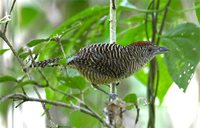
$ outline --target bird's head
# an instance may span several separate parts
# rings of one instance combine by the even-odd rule
[[[128,46],[131,47],[135,50],[133,51],[136,51],[140,57],[144,57],[148,59],[149,60],[150,60],[155,56],[159,54],[162,54],[168,51],[169,51],[169,49],[165,47],[162,47],[155,45],[152,43],[148,41],[142,41],[134,43]]]

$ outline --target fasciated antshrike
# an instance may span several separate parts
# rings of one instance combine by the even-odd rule
[[[116,83],[121,80],[128,77],[141,68],[148,62],[154,58],[157,54],[161,54],[166,52],[169,50],[168,49],[164,47],[160,47],[155,45],[150,42],[146,41],[139,41],[141,42],[136,42],[131,44],[127,46],[123,46],[116,44],[94,44],[84,48],[80,49],[80,51],[73,56],[69,58],[67,58],[67,65],[71,66],[75,68],[84,76],[96,87],[99,89],[96,85],[115,83]],[[39,62],[36,63],[31,65],[31,67],[44,67],[52,64],[53,63],[57,62],[61,59],[58,58],[54,58],[56,59],[52,59]]]

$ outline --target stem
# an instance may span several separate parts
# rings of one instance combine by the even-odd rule
[[[29,101],[39,102],[43,104],[50,104],[56,106],[63,107],[75,110],[79,110],[84,113],[93,116],[91,117],[100,118],[95,116],[97,115],[95,115],[86,109],[76,105],[68,104],[61,102],[48,100],[42,99],[40,99],[29,97],[25,95],[18,93],[13,93],[15,94],[10,94],[6,96],[0,97],[0,102],[2,102],[8,99],[18,100]]]
[[[110,0],[110,43],[116,43],[116,0]]]
[[[149,107],[149,115],[148,128],[155,128],[155,98],[156,98],[159,85],[159,74],[158,63],[155,57],[150,63],[150,70],[148,80],[147,93],[147,97],[150,102]],[[156,43],[154,44],[158,45],[160,40],[160,36],[161,36],[165,21],[166,21],[167,11],[168,13],[168,8],[170,4],[171,0],[168,0],[167,4],[165,5],[165,9],[161,23],[161,25],[157,34],[157,30],[158,14],[158,12],[155,12],[151,14],[152,18],[152,43]],[[152,2],[150,4],[149,8],[159,10],[160,0],[152,0]],[[145,35],[148,35],[148,32],[146,32],[147,34]],[[156,37],[157,35],[157,39]]]
[[[164,12],[163,18],[161,24],[160,29],[158,33],[158,36],[156,44],[159,44],[161,35],[162,35],[162,33],[166,19],[168,11],[169,5],[170,7],[171,0],[168,0],[167,5],[166,3],[166,8]]]
[[[66,54],[65,53],[64,48],[62,44],[61,39],[58,37],[55,39],[59,45],[65,59],[67,58]]]
[[[50,85],[48,80],[46,76],[44,74],[40,68],[36,67],[38,71],[43,78],[46,82],[46,87],[48,87],[52,90],[63,95],[67,97],[70,97],[76,100],[86,109],[92,113],[93,113],[96,118],[102,123],[108,127],[110,126],[106,123],[106,121],[102,119],[104,118],[102,117],[89,106],[90,105],[85,104],[85,102],[78,98],[72,95],[66,93],[62,91],[57,89]],[[32,53],[33,52],[29,51],[31,59],[32,59],[32,63],[35,64],[35,60],[33,58]]]
[[[9,14],[10,16],[14,8],[14,6],[16,2],[16,0],[14,0],[11,7]],[[5,35],[6,32],[9,21],[8,20],[5,24],[3,32]]]
[[[110,43],[116,43],[116,0],[110,0]],[[117,93],[116,85],[114,83],[110,85],[110,93],[115,94]]]
[[[154,88],[156,84],[156,88],[158,87],[158,83],[156,83],[157,81],[155,80],[157,75],[156,72],[157,74],[157,62],[155,57],[150,63],[150,70],[148,78],[147,94],[148,100],[149,102],[150,100],[149,109],[149,115],[148,128],[155,128],[155,96],[156,98]],[[153,12],[151,13],[152,23],[152,38],[151,42],[154,43],[155,43],[157,32],[157,22],[158,12]],[[157,1],[153,0],[152,1],[150,8],[153,9],[159,10],[157,9],[159,9],[159,5],[160,1],[158,0]]]
[[[24,69],[26,69],[24,64],[20,58],[17,54],[16,50],[15,50],[5,35],[5,32],[4,34],[1,30],[0,32],[0,36],[5,42],[9,47],[13,53],[14,55],[17,59],[21,66],[24,71],[26,70]]]
[[[29,74],[26,68],[26,67],[23,62],[18,55],[16,51],[13,46],[12,46],[10,42],[7,38],[5,34],[7,29],[8,22],[6,22],[3,33],[1,30],[0,32],[0,36],[5,42],[9,47],[13,53],[14,55],[17,59],[21,66],[23,70],[27,76],[29,80],[31,79]],[[45,106],[45,104],[42,104],[44,110],[47,115],[48,118],[51,122],[51,118],[49,113]],[[41,99],[40,93],[39,92],[35,86],[33,88],[39,98]],[[14,7],[16,0],[14,0],[11,8],[10,13],[10,15]],[[23,92],[25,92],[23,88],[22,87]]]
[[[107,121],[108,122],[110,127],[113,128],[124,128],[123,123],[123,113],[125,109],[125,103],[121,100],[116,97],[115,99],[111,98],[110,98],[109,102],[104,110]],[[116,0],[110,0],[110,43],[116,43]],[[117,95],[116,83],[112,83],[111,85],[110,83],[110,93]]]

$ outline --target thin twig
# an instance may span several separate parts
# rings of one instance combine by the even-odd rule
[[[108,124],[98,116],[87,109],[83,108],[83,107],[72,104],[67,104],[62,102],[49,100],[41,99],[40,99],[29,97],[25,95],[18,93],[12,93],[14,94],[10,94],[5,96],[1,96],[0,98],[0,102],[1,102],[5,101],[9,99],[16,100],[21,100],[25,102],[29,101],[38,102],[46,104],[50,104],[55,106],[62,107],[74,110],[78,110],[97,119],[104,124],[109,128],[110,128],[109,124]]]
[[[44,110],[48,119],[48,120],[52,122],[52,119],[48,109],[47,109],[45,104],[43,103],[41,103]],[[40,94],[35,86],[33,86],[33,88],[37,95],[39,99],[43,99],[42,98]],[[31,50],[29,50],[29,53],[33,64],[35,65],[35,62],[33,58]],[[48,85],[48,79],[46,84]],[[29,79],[31,79],[30,77]]]
[[[162,33],[166,19],[168,11],[169,5],[170,7],[171,0],[168,0],[167,5],[166,3],[166,8],[164,12],[163,18],[161,24],[158,34],[158,38],[157,39],[156,44],[159,44],[161,35],[162,35]]]
[[[137,113],[135,122],[135,126],[137,124],[139,120],[140,110],[140,109],[136,103],[135,105]]]
[[[45,87],[48,87],[54,91],[64,95],[68,97],[72,98],[78,101],[81,105],[87,109],[89,110],[87,111],[89,111],[95,115],[97,116],[101,123],[102,122],[104,124],[106,124],[106,121],[104,120],[103,119],[100,115],[93,110],[90,106],[86,105],[83,101],[76,97],[72,95],[70,95],[62,91],[57,89],[50,85],[48,80],[44,74],[41,70],[40,68],[36,67],[40,74],[46,82],[46,84],[47,86]],[[32,56],[32,52],[30,51],[29,51],[31,59],[32,59],[33,64],[35,64],[35,62]]]
[[[94,118],[94,115],[92,113],[85,109],[80,107],[81,106],[78,106],[70,104],[66,104],[62,102],[48,100],[42,99],[40,99],[29,97],[25,95],[19,93],[15,93],[13,94],[12,94],[5,96],[0,97],[0,102],[2,102],[8,99],[18,100],[22,100],[26,102],[27,101],[33,101],[43,103],[51,104],[51,105],[63,107],[68,108],[75,110],[80,110],[87,114],[92,115]]]
[[[44,109],[46,113],[47,114],[48,114],[47,110],[45,106],[45,104],[52,104],[52,105],[64,107],[69,108],[76,110],[80,110],[82,112],[92,116],[96,118],[101,122],[107,127],[110,128],[110,125],[97,113],[90,107],[83,102],[80,103],[86,108],[81,108],[80,106],[76,106],[67,104],[65,104],[61,102],[50,101],[42,99],[36,87],[34,85],[34,90],[38,96],[39,98],[40,99],[32,98],[31,98],[25,95],[21,94],[12,94],[5,97],[0,97],[0,101],[3,101],[10,98],[13,99],[23,100],[18,106],[22,104],[23,102],[28,101],[34,101],[42,103]],[[6,43],[8,45],[15,56],[20,64],[23,70],[26,74],[29,79],[31,79],[27,69],[22,61],[19,57],[16,51],[11,44],[5,35],[8,23],[9,22],[7,22],[3,31],[4,32],[0,31],[0,36]],[[11,8],[10,15],[14,7],[16,0],[14,0],[14,1]],[[60,93],[62,92],[56,89],[50,86],[49,87],[53,90],[55,90]],[[80,101],[81,100],[70,95],[67,95],[72,97],[78,101]],[[64,53],[64,50],[62,45],[60,46],[63,53]],[[42,77],[47,78],[43,75],[41,71],[40,73],[44,76]],[[66,95],[67,94],[63,92],[61,93]],[[45,80],[48,82],[48,80],[46,79]],[[65,53],[64,56],[66,57]],[[33,57],[32,60],[34,60]],[[48,84],[50,83],[46,83]]]
[[[150,41],[149,35],[148,32],[148,17],[149,13],[147,12],[145,16],[145,24],[144,22],[145,26],[145,31],[147,40]],[[147,9],[149,10],[151,8],[152,4],[152,2],[151,2],[148,7]]]
[[[62,91],[55,88],[50,85],[48,87],[56,92],[57,92],[66,96],[74,99],[78,101],[80,104],[82,106],[89,111],[95,115],[96,115],[97,118],[98,116],[98,120],[108,127],[110,127],[106,122],[106,121],[102,119],[104,118],[100,116],[96,111],[92,109],[89,105],[85,104],[85,102],[78,98],[72,95],[70,95]]]
[[[14,8],[14,6],[16,2],[16,0],[13,0],[13,1],[9,14],[10,16]],[[3,32],[5,35],[6,32],[9,21],[8,20],[5,24]]]
[[[14,55],[17,59],[21,66],[24,72],[25,71],[27,74],[26,69],[24,64],[18,55],[16,51],[11,44],[5,35],[5,32],[4,34],[1,30],[0,32],[0,36],[5,42],[9,47],[13,53]]]
[[[152,23],[151,21],[152,25],[152,41],[151,39],[152,43],[155,43],[156,35],[157,31],[157,27],[156,22],[157,24],[156,17],[155,19],[156,14],[157,13],[153,12],[151,14],[152,19]],[[152,4],[151,8],[154,9],[155,9],[155,0],[152,0]]]
[[[49,86],[49,81],[48,80],[43,73],[37,66],[36,68],[44,79],[46,83],[46,86]],[[30,62],[34,64],[32,65],[36,65],[35,59],[33,57],[32,52],[29,48],[29,54],[32,62]]]
[[[65,59],[66,59],[66,55],[64,49],[64,48],[61,41],[59,37],[58,37],[55,39],[56,41],[59,45]]]

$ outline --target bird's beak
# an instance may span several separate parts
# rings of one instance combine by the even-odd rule
[[[165,47],[160,47],[153,53],[156,54],[162,54],[169,51],[169,49]]]

